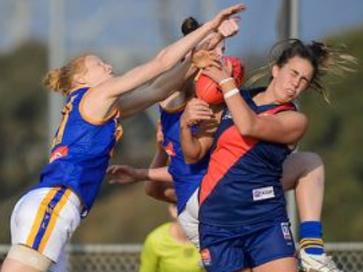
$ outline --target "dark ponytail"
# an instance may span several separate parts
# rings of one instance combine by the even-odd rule
[[[270,51],[270,60],[268,65],[261,68],[259,72],[253,76],[253,79],[248,81],[254,83],[265,75],[267,69],[271,70],[272,66],[275,65],[282,67],[292,58],[296,56],[300,57],[309,61],[313,67],[313,76],[310,83],[310,88],[315,90],[323,96],[325,100],[329,103],[329,99],[327,89],[322,79],[327,74],[342,76],[347,72],[352,72],[356,70],[353,68],[357,63],[356,58],[345,52],[344,48],[333,47],[321,42],[312,41],[311,43],[304,43],[298,39],[290,39],[277,42]]]
[[[184,36],[192,32],[198,28],[200,27],[200,25],[198,21],[195,18],[191,17],[187,17],[183,22],[181,26],[181,30]]]

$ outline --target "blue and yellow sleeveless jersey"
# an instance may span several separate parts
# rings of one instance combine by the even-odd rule
[[[42,170],[39,183],[34,188],[61,186],[70,188],[81,200],[86,211],[90,210],[93,204],[105,174],[113,148],[117,140],[121,137],[122,129],[117,120],[117,114],[116,112],[102,122],[98,122],[84,117],[81,112],[82,105],[81,100],[87,92],[92,90],[88,88],[81,88],[70,93],[67,97],[66,104],[62,112],[63,118],[53,141],[49,162]]]
[[[196,163],[192,164],[187,164],[184,159],[180,141],[180,118],[183,112],[183,108],[179,110],[171,111],[166,111],[160,107],[161,116],[160,118],[161,126],[164,137],[163,144],[162,142],[163,147],[170,158],[170,163],[168,167],[168,171],[172,175],[177,198],[177,209],[179,215],[183,210],[188,200],[199,186],[208,166],[209,154],[206,155],[203,159]],[[192,130],[195,132],[197,127]]]
[[[291,151],[286,144],[275,143],[241,135],[234,123],[230,113],[227,108],[223,113],[220,126],[217,130],[212,148],[208,170],[202,181],[199,193],[199,201],[200,205],[199,216],[200,222],[207,224],[219,226],[235,226],[243,224],[253,224],[278,219],[287,219],[284,194],[280,181],[283,161]],[[288,110],[296,110],[294,104],[288,103],[279,105],[273,104],[257,106],[252,99],[252,94],[262,90],[242,91],[240,92],[251,109],[259,115],[269,115]]]

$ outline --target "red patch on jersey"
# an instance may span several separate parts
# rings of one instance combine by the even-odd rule
[[[207,172],[202,181],[200,188],[199,201],[201,205],[205,200],[212,192],[219,182],[235,163],[245,154],[254,147],[258,140],[254,138],[242,136],[235,125],[224,131],[217,141],[216,149],[214,151],[211,155],[209,164]]]
[[[165,152],[170,156],[175,156],[176,154],[172,143],[170,141],[164,148]]]
[[[51,163],[56,160],[60,158],[64,157],[68,155],[68,152],[69,150],[67,146],[60,146],[54,150],[50,155],[50,157],[49,162]]]

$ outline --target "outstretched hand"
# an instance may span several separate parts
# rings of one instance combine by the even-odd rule
[[[235,16],[226,20],[224,20],[218,28],[218,33],[224,38],[230,37],[234,35],[238,32],[239,28],[238,22],[240,21],[240,18]]]
[[[142,180],[138,177],[136,169],[130,166],[126,165],[113,165],[108,167],[107,171],[107,175],[110,184],[128,184],[137,182]]]
[[[211,50],[215,48],[221,41],[229,37],[231,37],[235,35],[239,30],[238,21],[239,23],[240,18],[238,17],[233,17],[223,21],[218,28],[217,32],[212,33],[215,35],[210,35],[208,39],[204,40],[199,47],[200,49]]]
[[[194,52],[192,58],[192,62],[196,67],[200,69],[205,68],[209,66],[220,67],[221,65],[220,61],[220,57],[214,52],[212,51],[208,51],[203,49]]]
[[[222,10],[212,19],[207,23],[211,23],[211,27],[217,30],[220,25],[226,20],[230,18],[232,16],[246,9],[246,6],[243,4],[239,4],[232,6]]]

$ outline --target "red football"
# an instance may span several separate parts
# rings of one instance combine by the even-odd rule
[[[203,74],[201,74],[195,83],[195,90],[196,96],[209,104],[218,104],[223,103],[224,99],[223,100],[223,95],[217,83],[207,76]],[[232,76],[235,80],[238,88],[242,85],[244,78],[244,66],[242,62],[236,57],[229,56],[225,56],[222,60],[231,62],[233,67]]]

